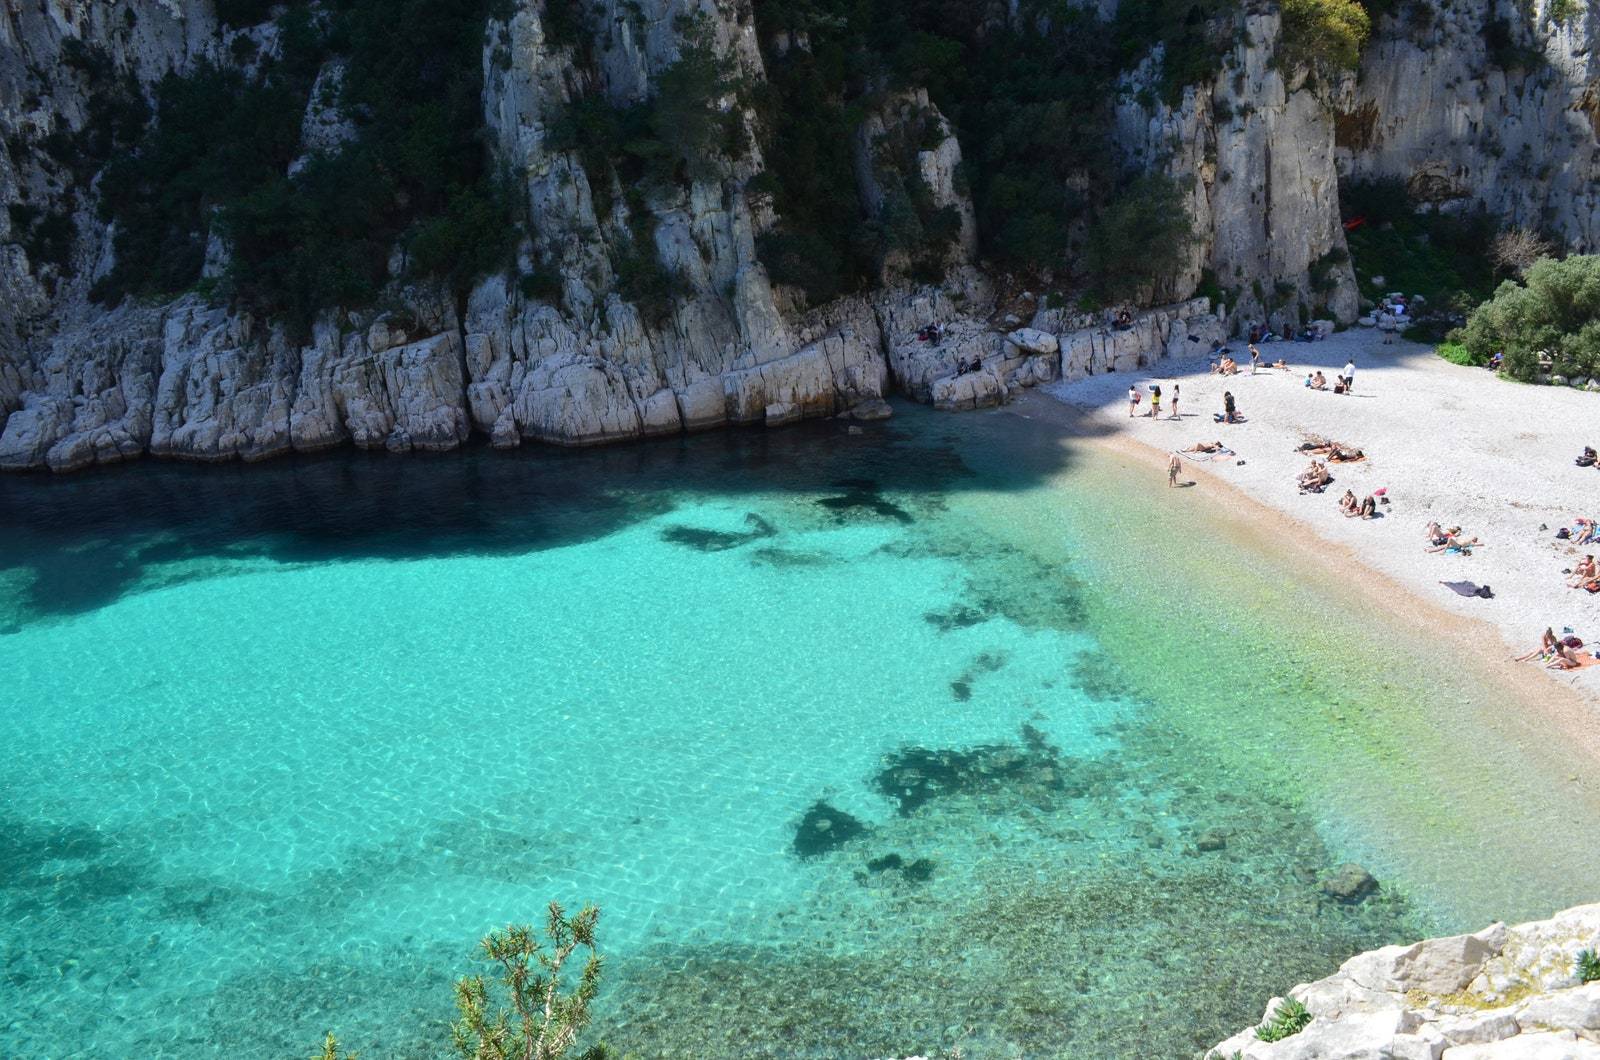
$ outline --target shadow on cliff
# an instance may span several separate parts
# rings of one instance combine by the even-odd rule
[[[207,466],[152,461],[61,476],[0,476],[0,636],[27,620],[85,612],[111,603],[131,590],[209,575],[208,560],[233,562],[255,558],[288,563],[522,553],[595,539],[672,509],[680,498],[781,492],[943,494],[969,489],[1025,489],[1066,468],[1072,459],[1067,429],[1000,412],[947,414],[900,402],[895,419],[858,425],[839,420],[810,421],[779,430],[737,429],[595,449],[567,450],[534,444],[506,453],[475,445],[449,454],[397,456],[348,450],[244,465]]]

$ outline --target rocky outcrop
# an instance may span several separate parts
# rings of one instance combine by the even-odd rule
[[[1350,958],[1332,977],[1292,988],[1288,997],[1304,1005],[1312,1019],[1300,1031],[1275,1042],[1262,1041],[1252,1027],[1217,1045],[1208,1055],[1219,1060],[1479,1060],[1579,1060],[1600,1057],[1600,980],[1584,982],[1578,954],[1600,949],[1600,904],[1571,908],[1550,919],[1510,927],[1497,923],[1476,933],[1383,948]],[[1285,999],[1268,1002],[1263,1022],[1271,1020]]]

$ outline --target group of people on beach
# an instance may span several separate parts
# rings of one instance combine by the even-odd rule
[[[1162,390],[1159,384],[1152,384],[1150,388],[1150,406],[1146,418],[1160,418]],[[1169,419],[1179,419],[1180,386],[1175,380],[1171,385]],[[1135,384],[1130,386],[1128,393],[1130,418],[1134,417],[1143,398],[1142,390]]]
[[[1537,660],[1546,662],[1548,668],[1558,670],[1578,669],[1586,665],[1585,658],[1579,655],[1576,650],[1583,647],[1584,642],[1569,629],[1565,630],[1563,635],[1558,637],[1550,626],[1542,636],[1540,646],[1518,657],[1514,661],[1523,662]]]

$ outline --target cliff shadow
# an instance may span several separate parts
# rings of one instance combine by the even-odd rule
[[[291,456],[258,464],[197,465],[149,460],[57,477],[39,474],[0,476],[0,632],[15,632],[23,621],[88,612],[152,582],[163,584],[212,575],[225,563],[254,559],[284,563],[516,554],[589,541],[664,514],[686,499],[764,494],[815,495],[820,508],[840,518],[911,518],[881,496],[934,497],[970,489],[1025,490],[1069,466],[1073,431],[1097,428],[1036,422],[999,410],[951,414],[899,402],[893,420],[856,424],[842,419],[812,420],[778,430],[739,428],[600,448],[566,449],[532,443],[511,452],[473,445],[452,453],[395,455],[351,450]],[[976,470],[969,456],[987,451],[1006,454]]]

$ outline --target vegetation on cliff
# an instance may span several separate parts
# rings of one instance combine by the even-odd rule
[[[116,146],[101,181],[102,214],[116,223],[116,267],[96,285],[95,297],[111,304],[126,296],[168,296],[199,282],[213,220],[228,240],[232,255],[214,290],[255,312],[286,319],[303,330],[321,307],[369,303],[387,280],[390,251],[398,240],[410,245],[409,275],[442,278],[460,286],[507,258],[517,230],[482,143],[482,55],[485,22],[500,0],[338,0],[325,4],[292,3],[276,18],[280,45],[274,56],[256,56],[245,37],[235,51],[240,68],[202,64],[187,75],[170,74],[156,88],[156,121]],[[313,155],[288,176],[299,150],[302,118],[325,61],[343,61],[343,77],[321,83],[317,103],[350,122],[353,135],[338,146]],[[234,0],[218,5],[224,22],[249,23],[268,16],[274,5]]]

